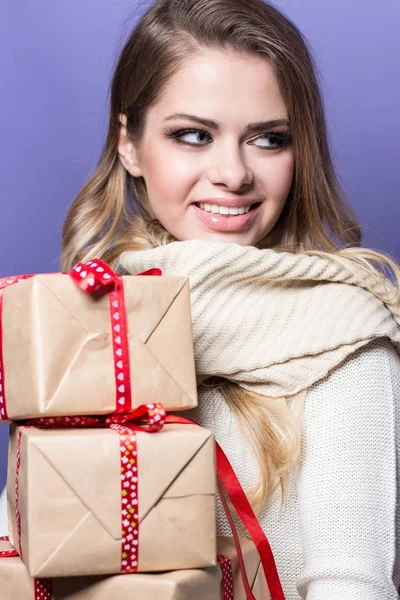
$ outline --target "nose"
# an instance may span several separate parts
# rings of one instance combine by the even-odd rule
[[[224,149],[220,148],[218,155],[211,156],[211,163],[209,168],[208,179],[215,185],[224,185],[231,190],[239,190],[242,186],[252,184],[254,176],[251,169],[247,166],[239,149],[237,148]]]

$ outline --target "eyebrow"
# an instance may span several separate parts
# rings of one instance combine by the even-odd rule
[[[246,128],[246,133],[255,133],[277,126],[290,126],[290,121],[287,119],[275,119],[273,120],[256,122],[254,123],[250,123]],[[219,129],[221,124],[217,121],[212,120],[185,113],[174,113],[163,120],[168,121],[174,119],[185,119],[193,121],[201,124],[211,129]]]

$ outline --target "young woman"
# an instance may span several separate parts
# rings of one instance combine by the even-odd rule
[[[395,262],[383,254],[360,248],[361,233],[353,213],[341,197],[330,157],[322,101],[309,48],[298,29],[275,8],[262,0],[157,0],[139,21],[121,53],[112,82],[109,133],[97,168],[74,202],[65,222],[63,241],[63,269],[80,260],[101,257],[122,272],[133,273],[158,265],[166,275],[187,275],[190,279],[196,364],[199,382],[199,408],[186,414],[212,430],[227,453],[252,502],[272,546],[287,600],[378,600],[399,598],[400,562],[397,472],[400,443],[400,326],[400,270]],[[230,536],[228,525],[218,505],[218,532]]]

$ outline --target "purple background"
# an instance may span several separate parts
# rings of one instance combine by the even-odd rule
[[[1,184],[0,249],[0,276],[19,273],[58,271],[61,229],[67,207],[96,163],[105,132],[108,81],[114,60],[130,28],[148,3],[123,0],[69,0],[65,2],[50,0],[2,0],[0,27],[0,72],[2,93],[0,99],[0,180]],[[281,0],[276,3],[300,28],[311,43],[320,71],[335,162],[346,193],[363,227],[365,245],[390,252],[400,261],[400,243],[398,232],[400,220],[399,175],[400,153],[400,120],[398,114],[400,87],[399,71],[400,39],[399,35],[400,7],[398,0],[383,0],[366,4],[364,0],[336,0],[332,2],[317,0]],[[5,481],[7,425],[0,425],[0,490]]]

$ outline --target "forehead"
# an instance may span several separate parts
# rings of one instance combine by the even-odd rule
[[[259,119],[276,118],[287,118],[287,112],[272,65],[266,60],[260,57],[235,53],[231,51],[205,50],[187,60],[167,83],[160,97],[151,110],[154,118],[162,118],[173,112],[187,112],[208,118],[213,118],[222,122],[255,121]]]

